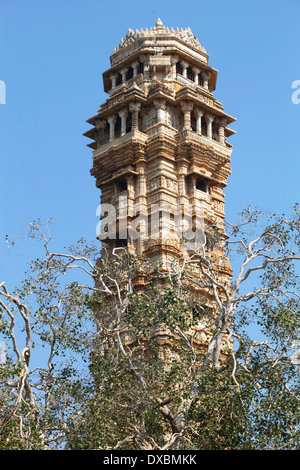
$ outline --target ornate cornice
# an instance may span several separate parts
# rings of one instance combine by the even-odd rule
[[[144,30],[142,29],[134,31],[129,28],[124,38],[122,38],[118,46],[114,49],[113,54],[114,54],[127,47],[140,39],[144,38],[155,39],[159,35],[164,35],[178,39],[183,42],[190,46],[197,49],[202,52],[206,53],[205,49],[200,43],[197,37],[194,35],[189,27],[185,29],[181,28],[169,28],[163,25],[160,19],[158,19],[154,28],[146,29]]]

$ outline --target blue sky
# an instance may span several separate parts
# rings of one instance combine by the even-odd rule
[[[167,27],[190,27],[210,56],[209,64],[219,71],[215,95],[224,105],[226,112],[238,119],[231,127],[237,132],[230,140],[233,146],[232,171],[226,191],[226,214],[229,219],[235,219],[236,213],[251,204],[273,211],[287,211],[299,198],[299,142],[300,106],[292,103],[292,81],[300,80],[299,39],[300,0],[205,1],[153,0],[149,2],[128,1],[73,0],[0,0],[0,79],[6,84],[6,104],[0,104],[1,161],[0,174],[0,280],[5,279],[12,289],[23,276],[28,261],[38,255],[33,243],[21,242],[12,250],[7,249],[4,236],[17,237],[25,234],[25,224],[39,218],[43,222],[53,217],[53,247],[60,249],[73,243],[82,236],[95,240],[97,223],[96,212],[99,201],[99,193],[89,172],[92,165],[92,152],[86,145],[89,140],[81,135],[90,128],[85,120],[94,115],[99,107],[107,98],[102,85],[102,72],[110,67],[109,57],[129,28],[134,29],[153,27],[159,16]]]

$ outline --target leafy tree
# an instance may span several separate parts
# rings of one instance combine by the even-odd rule
[[[299,260],[300,225],[299,209],[296,205],[290,218],[247,209],[236,224],[225,223],[226,240],[217,223],[205,229],[207,244],[189,249],[181,265],[173,264],[167,271],[145,259],[133,257],[120,247],[111,257],[100,256],[99,247],[81,240],[66,253],[51,253],[49,232],[38,221],[30,226],[28,236],[43,241],[45,256],[33,263],[22,288],[11,294],[3,281],[0,285],[1,331],[7,347],[6,359],[1,365],[0,416],[1,422],[0,449],[190,449],[297,449],[299,441],[299,368],[291,356],[295,343],[299,338],[299,278],[296,265]],[[228,256],[233,272],[232,276],[224,275]]]

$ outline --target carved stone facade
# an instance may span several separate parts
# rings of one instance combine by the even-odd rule
[[[186,252],[186,243],[183,243],[181,227],[186,221],[182,215],[188,213],[191,224],[198,220],[205,226],[217,221],[221,228],[224,217],[224,189],[230,172],[231,146],[227,139],[234,133],[228,126],[236,119],[225,113],[222,105],[213,95],[216,85],[217,71],[208,65],[208,55],[190,29],[182,30],[164,27],[159,19],[154,28],[134,32],[130,29],[110,58],[111,68],[103,73],[104,89],[110,96],[94,116],[86,121],[93,127],[84,134],[94,141],[88,145],[93,149],[93,165],[91,173],[96,178],[96,185],[101,191],[100,217],[102,221],[99,237],[109,251],[117,247],[126,246],[129,252],[138,255],[144,254],[148,258],[165,266],[181,260]],[[231,274],[228,260],[221,255],[216,270],[228,279]],[[208,336],[206,325],[197,326],[199,347]],[[163,344],[169,344],[168,335],[164,330],[156,332],[157,340],[162,341],[162,355],[165,351]],[[213,299],[207,297],[205,303],[208,308],[213,308]]]
[[[110,96],[94,116],[86,121],[93,126],[85,135],[94,141],[88,145],[93,149],[93,165],[91,173],[95,178],[97,187],[101,190],[102,224],[101,240],[110,248],[126,245],[129,251],[138,255],[142,253],[162,263],[173,262],[174,256],[180,258],[183,249],[176,216],[181,207],[194,217],[201,217],[204,224],[224,220],[224,197],[223,190],[230,172],[231,145],[226,141],[234,132],[228,127],[235,119],[224,112],[223,106],[213,95],[216,85],[217,71],[208,65],[208,55],[190,29],[167,29],[159,19],[154,28],[134,32],[130,29],[110,58],[111,68],[103,73],[104,89]],[[114,207],[112,224],[108,213],[110,205]]]

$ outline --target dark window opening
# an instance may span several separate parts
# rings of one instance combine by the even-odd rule
[[[201,133],[203,136],[207,136],[207,123],[205,119],[206,118],[202,118],[201,123]]]
[[[116,86],[120,85],[121,83],[122,85],[122,75],[119,73],[116,80]]]
[[[198,76],[198,83],[200,86],[204,86],[204,82],[203,77],[201,73],[199,73]]]
[[[116,248],[118,248],[127,247],[128,243],[128,240],[126,239],[116,239],[114,242],[115,249]]]
[[[196,304],[192,307],[192,311],[193,319],[196,320],[201,320],[199,319],[210,317],[212,314],[212,309],[209,307],[205,305],[201,304]]]
[[[127,190],[127,182],[125,178],[121,178],[121,179],[117,181],[117,188],[118,192],[122,192]]]
[[[131,113],[129,113],[126,119],[126,133],[130,132],[132,127],[132,118]]]
[[[192,315],[194,320],[200,320],[204,313],[204,309],[201,306],[197,305],[193,307],[192,308]]]
[[[143,130],[143,120],[141,115],[139,113],[138,118],[138,130],[141,131]]]
[[[191,127],[194,132],[196,132],[196,119],[194,114],[192,111],[191,116]]]
[[[162,228],[163,220],[163,211],[159,211],[159,230],[162,230],[163,226]]]
[[[127,71],[126,76],[126,80],[131,80],[129,79],[133,78],[133,69],[134,68],[130,67],[129,68]]]
[[[98,141],[99,145],[103,145],[108,139],[108,134],[109,133],[105,132],[105,128],[102,128],[98,129]]]
[[[180,62],[177,62],[176,65],[176,73],[182,75],[183,71],[183,70],[182,66]]]
[[[187,70],[187,78],[193,81],[194,81],[194,73],[191,67],[188,67]]]
[[[155,74],[154,75],[153,67],[151,67],[150,69],[149,67],[149,72],[148,73],[149,79],[152,79],[153,78]]]
[[[144,72],[144,65],[143,63],[139,63],[137,71],[138,74],[143,74]]]
[[[206,193],[208,193],[208,186],[206,178],[200,177],[198,177],[196,181],[196,189]]]
[[[115,125],[115,138],[119,137],[121,134],[121,119],[118,115]]]
[[[213,140],[218,141],[219,139],[219,134],[218,136],[219,129],[217,123],[213,122],[212,127],[212,136]]]
[[[110,133],[109,128],[109,124],[107,124],[104,129],[99,129],[99,144],[101,145],[107,143],[109,140],[109,135]]]

